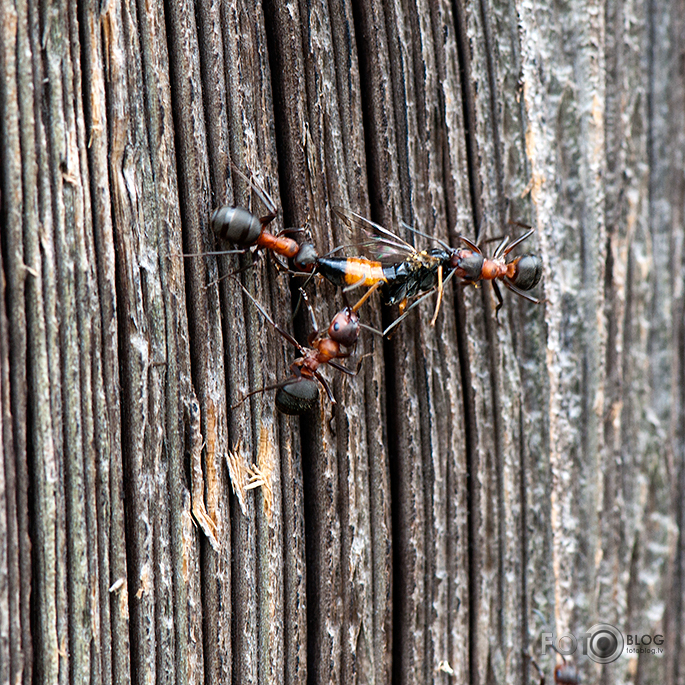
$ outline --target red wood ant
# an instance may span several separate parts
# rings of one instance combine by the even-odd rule
[[[301,356],[290,365],[292,376],[280,383],[253,391],[245,395],[233,408],[238,406],[252,395],[272,389],[277,389],[275,400],[277,408],[283,413],[291,415],[301,415],[314,407],[319,397],[318,384],[323,387],[331,403],[337,404],[329,385],[319,371],[319,366],[326,364],[348,375],[354,376],[359,372],[359,365],[354,372],[336,360],[349,357],[350,353],[341,351],[341,346],[349,348],[356,344],[361,326],[357,311],[368,297],[368,293],[352,307],[346,306],[333,317],[326,333],[319,332],[311,305],[305,292],[301,290],[301,294],[310,312],[314,329],[308,338],[308,347],[303,346],[291,335],[277,324],[273,320],[260,304],[238,280],[232,277],[269,323],[274,327],[277,332],[299,351]]]
[[[304,229],[287,229],[276,236],[265,229],[277,217],[277,206],[274,200],[265,189],[256,182],[254,178],[250,178],[233,164],[234,170],[249,186],[257,195],[268,211],[266,215],[259,217],[241,206],[222,206],[215,210],[209,221],[213,231],[221,240],[241,246],[240,250],[226,250],[201,253],[205,255],[214,255],[244,253],[251,245],[266,249],[292,260],[296,268],[305,272],[311,269],[317,255],[314,246],[309,243],[301,246],[293,239],[283,235],[285,231],[296,232]],[[287,269],[282,263],[276,262],[282,267]],[[187,254],[183,256],[200,256]]]
[[[249,184],[250,188],[254,190],[268,211],[264,217],[257,217],[248,210],[238,206],[224,206],[217,209],[213,214],[210,221],[213,230],[221,239],[247,248],[254,245],[268,249],[289,259],[296,256],[300,248],[299,244],[293,239],[280,235],[273,235],[265,229],[277,217],[277,206],[272,197],[253,178],[249,178],[239,169],[233,165],[234,171]]]
[[[555,665],[554,674],[554,679],[555,685],[579,685],[581,681],[580,675],[577,670],[576,665],[572,662],[567,662],[565,656],[554,647],[554,645],[549,645],[562,657],[563,663]],[[540,675],[539,685],[545,685],[545,675],[531,655],[530,660]]]
[[[503,305],[503,299],[496,280],[500,280],[508,289],[527,300],[539,305],[543,300],[534,298],[525,292],[536,286],[540,280],[542,273],[542,259],[536,254],[525,254],[507,262],[506,257],[514,248],[533,234],[535,229],[531,229],[510,244],[508,235],[504,237],[495,251],[492,258],[485,258],[480,247],[461,235],[460,240],[468,246],[469,250],[460,249],[453,252],[450,265],[455,269],[456,275],[468,282],[474,284],[481,280],[491,280],[498,302],[496,309],[496,316]]]

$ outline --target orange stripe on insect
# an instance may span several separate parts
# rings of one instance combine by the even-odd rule
[[[379,282],[388,282],[381,263],[361,258],[347,258],[345,265],[345,284],[349,286],[360,286],[369,287]]]

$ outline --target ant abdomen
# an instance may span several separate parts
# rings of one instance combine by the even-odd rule
[[[298,376],[285,382],[279,387],[275,397],[275,403],[278,410],[287,415],[301,415],[314,408],[319,398],[318,382],[302,376]]]
[[[263,222],[247,210],[241,207],[224,206],[217,209],[211,217],[211,225],[213,230],[222,240],[244,246],[250,246],[257,241],[263,229]]]
[[[516,260],[516,269],[515,274],[511,281],[517,288],[525,291],[530,290],[538,284],[542,275],[542,260],[538,255],[532,254],[524,254]]]

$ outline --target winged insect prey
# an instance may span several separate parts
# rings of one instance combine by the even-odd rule
[[[289,333],[276,323],[257,300],[249,292],[238,279],[231,277],[239,286],[262,315],[282,337],[297,349],[300,355],[290,366],[291,376],[279,383],[246,393],[233,409],[243,403],[248,397],[272,389],[276,390],[275,402],[278,409],[283,413],[291,415],[301,415],[314,408],[319,398],[319,384],[323,387],[332,405],[337,404],[329,385],[319,371],[319,366],[328,365],[350,376],[357,376],[363,356],[356,370],[349,369],[337,360],[350,357],[350,352],[342,351],[342,347],[351,347],[357,342],[360,326],[359,318],[356,312],[367,298],[363,298],[353,307],[346,307],[334,316],[325,333],[319,331],[314,314],[306,294],[302,292],[303,297],[310,312],[314,331],[308,336],[308,347],[303,346]]]
[[[400,316],[386,331],[391,329],[405,317],[405,312],[419,302],[407,306],[417,298],[423,302],[424,295],[437,291],[438,297],[431,325],[435,324],[441,303],[444,284],[451,276],[449,266],[454,250],[442,241],[407,226],[408,230],[438,243],[439,247],[419,251],[412,245],[387,229],[346,208],[334,207],[333,211],[349,229],[361,232],[367,239],[362,245],[374,247],[379,259],[369,259],[365,257],[338,257],[324,256],[317,259],[315,271],[337,286],[348,290],[358,287],[380,288],[387,305],[399,304]]]
[[[465,282],[474,284],[481,280],[491,280],[498,301],[496,315],[503,303],[497,282],[501,281],[510,291],[538,305],[541,301],[524,292],[536,286],[542,275],[542,261],[537,254],[525,254],[507,261],[510,252],[534,232],[528,225],[517,224],[531,230],[510,243],[508,237],[504,237],[491,258],[485,257],[480,247],[461,235],[465,248],[453,248],[442,241],[406,225],[407,230],[438,243],[438,247],[420,251],[387,229],[345,208],[335,207],[334,212],[349,228],[362,230],[382,258],[375,260],[359,257],[323,257],[318,259],[316,270],[335,285],[348,289],[361,286],[368,287],[379,283],[386,303],[400,305],[400,316],[382,333],[386,335],[405,318],[407,314],[433,292],[437,291],[436,308],[430,324],[434,326],[440,307],[445,285],[455,274]]]

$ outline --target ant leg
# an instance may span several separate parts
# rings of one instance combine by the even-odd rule
[[[505,249],[509,243],[509,236],[504,236],[501,242],[496,249],[493,255],[493,259],[497,259],[503,255],[506,255],[512,248],[510,247],[505,253]]]
[[[208,283],[204,288],[207,289],[218,284],[227,278],[232,277],[249,269],[254,267],[257,263],[260,257],[261,253],[255,251],[255,259],[249,264],[245,266],[223,275],[213,281]]]
[[[269,212],[265,217],[259,219],[263,225],[266,225],[276,217],[277,213],[277,206],[274,200],[263,187],[258,184],[253,175],[249,177],[243,172],[232,162],[232,166],[234,170],[255,192]]]
[[[517,220],[509,219],[507,223],[510,225],[513,225],[526,230],[533,228],[529,225],[518,221]]]
[[[522,291],[515,286],[511,284],[506,281],[503,281],[505,286],[510,290],[516,294],[533,303],[537,304],[541,304],[544,300],[535,298],[526,293],[527,292]]]
[[[362,365],[364,358],[372,356],[372,353],[367,353],[360,358],[354,371],[337,362],[337,361],[333,359],[328,361],[328,365],[350,376],[354,376],[358,375]],[[345,357],[349,357],[349,353],[348,355],[344,355]]]
[[[286,331],[273,321],[271,317],[255,298],[254,298],[240,281],[234,277],[230,276],[240,287],[260,312],[265,319],[275,328],[275,330],[291,344],[298,349],[300,353],[305,354],[305,349]]]
[[[263,227],[265,227],[270,223],[276,218],[277,214],[272,212],[270,212],[266,215],[258,218]]]
[[[535,229],[531,228],[528,232],[524,234],[517,239],[515,241],[508,245],[507,249],[502,253],[502,256],[506,256],[519,244],[524,241],[534,233]]]
[[[508,236],[504,235],[499,235],[501,236],[496,236],[489,238],[480,241],[479,245],[483,245],[494,242],[501,242],[506,239],[508,239]]]
[[[497,282],[493,280],[492,283],[495,294],[498,301],[495,312],[497,321],[498,319],[498,314],[503,305],[503,299],[499,288]]]
[[[300,292],[296,305],[294,309],[291,317],[291,321],[293,321],[299,312],[303,297],[302,298],[302,293],[309,283],[315,276],[315,272],[310,274],[306,274],[307,278],[303,285],[299,288]],[[290,271],[288,272],[293,276],[304,276],[305,274],[298,273]]]
[[[309,335],[311,345],[311,340],[314,340],[318,334],[319,331],[314,312],[305,291],[301,287],[300,290],[301,297],[304,301],[309,311],[313,327],[313,332]]]
[[[545,685],[545,677],[543,672],[535,660],[529,652],[527,655],[529,659],[531,664],[536,668],[540,677],[539,685]]]
[[[470,240],[464,236],[459,235],[459,240],[466,244],[470,249],[478,254],[482,254],[482,253],[479,247],[474,243]]]
[[[192,257],[215,256],[225,255],[230,254],[243,254],[249,251],[249,248],[241,248],[243,249],[229,250],[215,251],[195,253],[186,253],[174,255],[170,255],[173,256],[187,258]]]
[[[271,390],[279,388],[284,384],[282,383],[272,385],[263,387],[259,389],[251,391],[243,396],[236,404],[231,406],[230,409],[232,411],[236,409],[241,405],[250,397],[256,394],[259,394]]]
[[[276,235],[278,236],[290,234],[303,232],[307,230],[305,227],[289,227],[281,229]]]
[[[320,382],[327,394],[330,401],[333,405],[337,404],[334,396],[328,384],[323,376],[317,371],[313,371],[312,373],[316,379]]]
[[[281,261],[274,253],[270,251],[269,253],[272,260],[277,270],[282,273],[293,273],[286,264]]]

